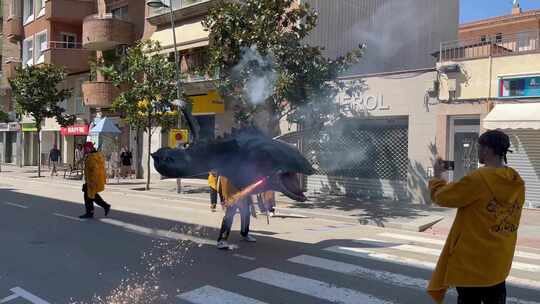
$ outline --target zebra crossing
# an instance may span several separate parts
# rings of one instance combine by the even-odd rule
[[[233,279],[238,281],[238,287],[247,283],[260,285],[265,291],[264,295],[239,288],[227,290],[221,286],[208,285],[181,293],[177,297],[181,303],[202,304],[230,304],[314,303],[373,304],[400,303],[431,303],[425,291],[429,278],[429,273],[435,266],[439,254],[444,244],[443,240],[405,233],[380,233],[368,238],[362,238],[346,244],[319,248],[318,250],[292,257],[284,260],[285,266],[261,267],[236,275]],[[517,250],[508,282],[509,294],[507,303],[540,304],[540,251],[528,250]],[[280,292],[298,294],[302,301],[285,301],[277,296]],[[456,290],[449,290],[447,303],[455,303]],[[521,290],[516,297],[515,289]],[[349,282],[343,284],[343,277]],[[373,286],[383,286],[375,290]]]

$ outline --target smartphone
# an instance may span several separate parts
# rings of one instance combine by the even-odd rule
[[[455,167],[455,161],[451,161],[443,160],[443,165],[445,170],[450,171],[454,171]]]

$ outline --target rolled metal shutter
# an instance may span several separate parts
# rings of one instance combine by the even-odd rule
[[[510,166],[517,170],[525,182],[526,186],[526,199],[525,208],[540,208],[540,130],[504,130],[510,137],[513,153],[508,153],[508,161]]]

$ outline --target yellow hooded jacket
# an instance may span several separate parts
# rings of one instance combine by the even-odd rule
[[[221,193],[223,197],[226,202],[239,192],[240,190],[233,185],[229,180],[229,179],[223,176],[219,176],[219,178],[217,184],[219,188],[215,190]]]
[[[208,178],[208,184],[210,188],[217,191],[217,183],[218,177],[215,175],[211,173],[209,173]]]
[[[85,163],[84,171],[85,179],[87,186],[87,194],[89,198],[93,199],[97,193],[104,191],[105,187],[106,178],[105,171],[105,162],[102,153],[98,152],[91,152],[87,157]]]
[[[458,182],[450,183],[440,179],[432,179],[429,185],[433,201],[443,207],[458,208],[455,219],[428,287],[428,292],[437,303],[442,303],[446,292],[449,287],[487,287],[496,285],[506,280],[511,268],[517,239],[517,231],[525,198],[525,189],[524,182],[516,171],[509,167],[501,168],[491,168],[485,167],[472,172]]]

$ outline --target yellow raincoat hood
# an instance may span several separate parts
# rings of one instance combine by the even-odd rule
[[[433,201],[442,207],[458,208],[457,214],[428,287],[428,292],[437,303],[442,303],[447,289],[451,287],[486,287],[493,286],[505,281],[510,271],[514,254],[521,213],[525,198],[525,185],[518,173],[513,169],[508,167],[500,168],[491,168],[485,167],[472,172],[458,182],[448,183],[441,179],[434,179],[430,181],[430,188]]]

